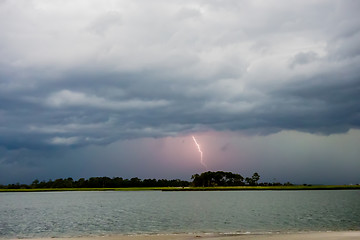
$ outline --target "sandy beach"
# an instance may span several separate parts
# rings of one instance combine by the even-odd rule
[[[322,239],[331,240],[360,240],[360,231],[344,231],[342,232],[311,232],[301,233],[261,234],[249,234],[229,235],[207,234],[175,234],[153,235],[118,235],[110,236],[88,237],[66,238],[58,238],[64,240],[193,240],[197,239],[226,240],[305,240],[324,240]],[[30,239],[33,240],[54,240],[54,238],[40,238],[38,239]]]

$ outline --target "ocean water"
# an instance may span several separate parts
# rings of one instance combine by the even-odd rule
[[[201,192],[123,191],[117,192],[46,192],[24,193],[0,193],[0,238],[23,238],[56,237],[126,234],[156,234],[179,233],[258,233],[281,232],[319,231],[360,230],[360,190],[341,190],[339,191],[223,191]]]

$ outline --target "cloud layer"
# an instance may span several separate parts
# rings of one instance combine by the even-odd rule
[[[47,145],[72,145],[105,144],[121,139],[148,137],[174,136],[180,133],[206,129],[240,131],[265,134],[287,129],[324,134],[344,132],[360,126],[360,71],[358,67],[360,63],[360,20],[357,16],[360,5],[357,1],[314,1],[285,3],[277,1],[150,1],[109,1],[102,3],[94,1],[0,1],[0,26],[2,30],[0,41],[0,125],[0,144],[8,148],[35,148]]]

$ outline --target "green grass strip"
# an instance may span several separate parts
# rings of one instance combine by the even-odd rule
[[[120,188],[52,188],[30,189],[0,189],[0,192],[45,192],[68,191],[251,191],[282,190],[343,190],[360,189],[360,185],[319,185],[307,186],[299,185],[297,186],[243,186],[221,187],[184,187],[186,188],[178,187],[142,187]]]

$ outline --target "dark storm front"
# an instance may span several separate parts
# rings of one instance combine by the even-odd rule
[[[0,193],[0,238],[87,236],[94,235],[120,234],[209,232],[218,233],[273,232],[323,231],[336,230],[360,230],[360,190],[350,190],[346,191],[265,191],[253,192],[249,191],[233,192],[142,192],[47,192],[25,193]]]

